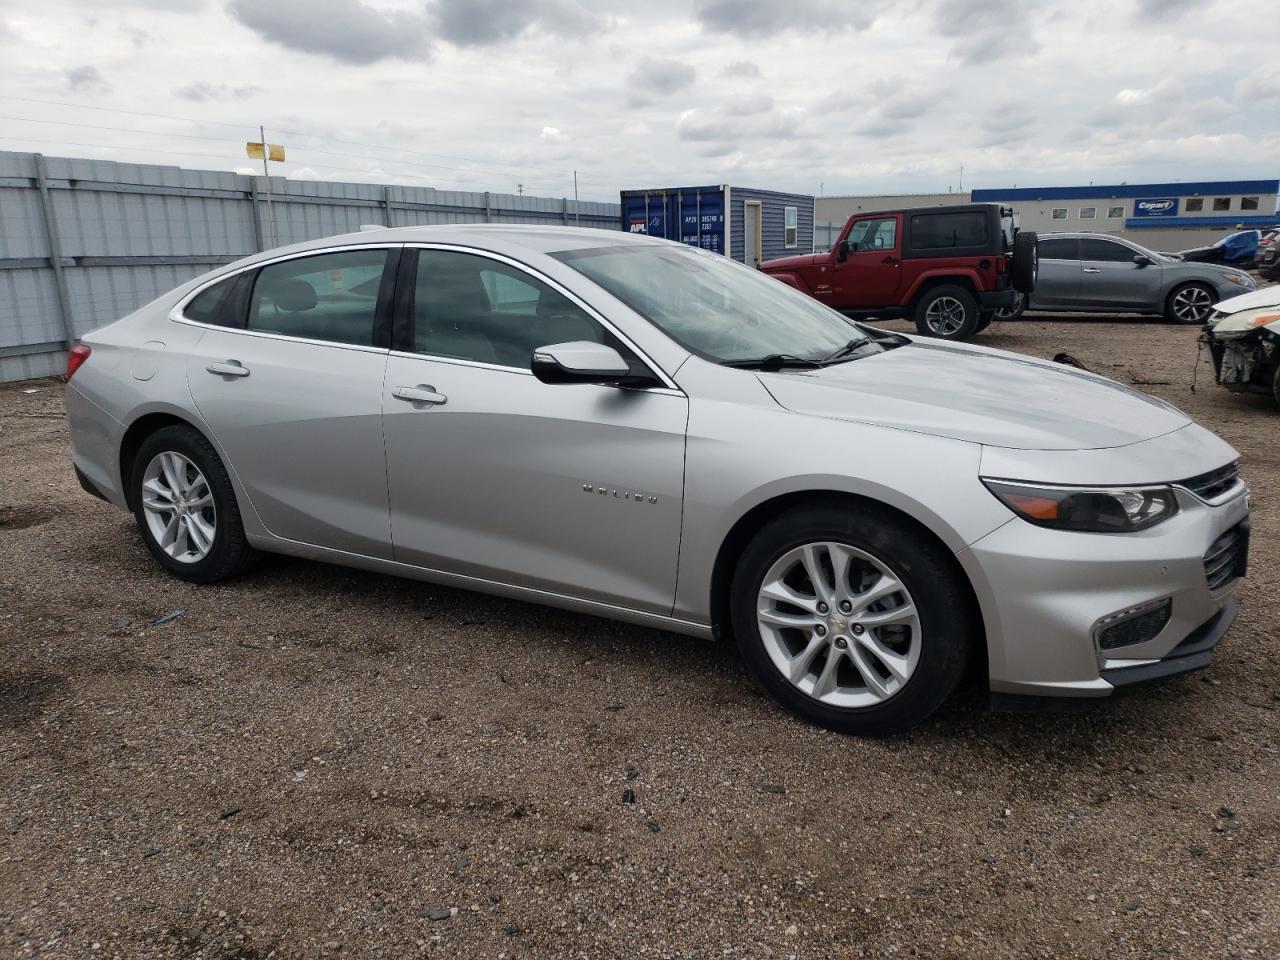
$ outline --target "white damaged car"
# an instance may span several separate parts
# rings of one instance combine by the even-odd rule
[[[1201,341],[1209,346],[1218,383],[1231,390],[1269,394],[1280,404],[1280,285],[1267,287],[1220,302],[1207,322]]]

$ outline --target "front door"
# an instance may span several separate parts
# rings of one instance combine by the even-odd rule
[[[1136,251],[1126,245],[1109,239],[1085,237],[1081,239],[1081,255],[1082,275],[1081,298],[1082,305],[1101,307],[1158,308],[1162,282],[1160,265],[1154,263],[1141,265],[1134,262]]]
[[[853,221],[842,240],[844,260],[838,244],[831,270],[830,286],[819,298],[836,308],[848,310],[871,309],[895,303],[902,278],[899,217],[880,215]]]
[[[405,252],[418,260],[401,347],[389,357],[383,407],[395,558],[403,563],[663,614],[673,606],[682,506],[687,399],[675,389],[638,390],[592,385],[546,385],[528,370],[534,348],[570,341],[606,342],[627,352],[626,346],[577,302],[509,261],[457,250],[422,248]]]
[[[280,261],[258,270],[246,312],[226,320],[232,327],[210,326],[189,353],[188,380],[194,403],[244,487],[252,507],[269,532],[284,539],[386,559],[392,556],[381,423],[382,385],[389,350],[377,344],[380,310],[390,311],[389,261],[398,258],[398,247],[341,251]]]

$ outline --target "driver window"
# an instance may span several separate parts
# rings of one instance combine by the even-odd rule
[[[528,369],[534,349],[552,344],[573,341],[616,344],[607,331],[572,301],[535,277],[508,264],[482,256],[451,251],[423,249],[419,251],[412,312],[414,319],[414,351],[423,354]]]
[[[849,252],[892,250],[896,245],[896,218],[886,218],[884,219],[871,219],[856,222],[851,229],[847,239]]]

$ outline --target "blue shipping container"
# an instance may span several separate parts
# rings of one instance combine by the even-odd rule
[[[713,251],[753,265],[764,260],[813,251],[813,196],[716,185],[621,191],[622,230],[671,240]],[[754,232],[749,243],[746,234],[748,230]]]

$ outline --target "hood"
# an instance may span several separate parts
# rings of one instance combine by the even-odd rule
[[[828,255],[822,254],[804,254],[765,261],[759,264],[759,269],[769,272],[798,268],[811,265],[819,258],[826,260]]]
[[[780,406],[798,413],[869,423],[998,447],[1058,450],[1089,449],[1124,446],[1166,434],[1190,424],[1187,417],[1167,403],[1110,380],[1071,367],[988,348],[915,340],[911,344],[860,359],[819,369],[798,369],[758,375]]]
[[[1223,300],[1214,306],[1217,313],[1225,315],[1259,308],[1280,306],[1280,284],[1261,288],[1249,293]]]

